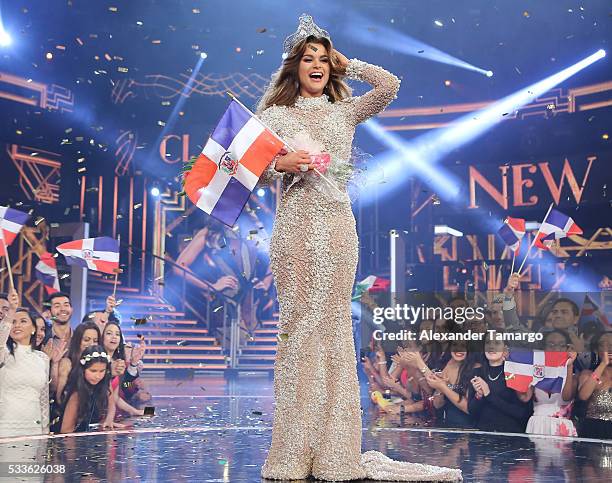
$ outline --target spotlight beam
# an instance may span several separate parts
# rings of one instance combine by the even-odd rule
[[[378,161],[384,161],[385,180],[387,185],[378,190],[389,192],[402,185],[411,173],[415,173],[435,190],[437,194],[446,199],[454,199],[459,193],[459,183],[454,177],[435,164],[451,152],[471,142],[503,120],[506,114],[512,112],[524,106],[606,55],[605,50],[600,50],[581,61],[565,69],[500,100],[479,111],[462,116],[445,128],[426,133],[410,142],[406,142],[396,135],[385,130],[377,121],[371,120],[364,124],[366,129],[377,139],[389,148],[390,152],[384,153]]]

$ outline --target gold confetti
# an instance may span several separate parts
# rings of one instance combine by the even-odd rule
[[[126,73],[130,70],[126,67],[119,67],[117,68],[118,72]]]

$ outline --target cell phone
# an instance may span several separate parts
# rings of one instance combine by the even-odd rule
[[[155,412],[155,407],[151,406],[146,406],[144,409],[144,416],[150,416],[150,417],[154,416]]]

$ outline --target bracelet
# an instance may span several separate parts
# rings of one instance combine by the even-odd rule
[[[380,365],[384,365],[382,364],[386,365],[387,361],[380,361],[376,364]]]
[[[427,373],[428,369],[427,367],[424,367],[419,369],[422,374],[425,375]]]
[[[602,384],[601,378],[598,376],[593,372],[591,375],[591,378],[596,381],[597,384],[600,385]]]

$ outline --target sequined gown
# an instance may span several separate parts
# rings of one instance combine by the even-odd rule
[[[362,422],[350,307],[351,294],[358,258],[358,241],[355,222],[346,188],[340,183],[341,195],[313,174],[297,176],[279,173],[269,167],[263,178],[264,183],[282,177],[283,190],[276,216],[270,248],[271,266],[277,287],[280,308],[279,337],[274,373],[275,410],[271,447],[261,475],[270,479],[304,479],[311,475],[318,479],[335,480],[373,479],[403,481],[453,481],[461,478],[460,470],[393,461],[381,453],[372,451],[361,454]],[[261,120],[297,149],[302,147],[294,143],[306,135],[331,155],[333,165],[337,166],[350,162],[355,126],[383,110],[396,96],[401,81],[382,68],[352,59],[347,67],[347,77],[370,83],[374,88],[364,95],[332,103],[325,95],[317,98],[298,98],[294,106],[273,106],[260,113]]]

